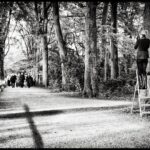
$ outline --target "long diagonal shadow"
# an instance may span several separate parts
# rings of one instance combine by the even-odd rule
[[[30,128],[31,129],[33,138],[35,145],[36,148],[43,148],[44,146],[42,138],[39,132],[38,131],[36,126],[34,122],[32,117],[33,117],[31,113],[30,112],[28,105],[26,105],[25,103],[24,108],[26,112],[25,111],[27,119],[27,120],[29,124]]]
[[[56,115],[62,113],[66,112],[65,111],[59,110],[42,110],[38,111],[35,111],[29,112],[33,115],[31,116],[39,116],[52,115]],[[9,112],[11,113],[1,114],[0,115],[0,119],[13,119],[22,118],[26,117],[26,113],[22,112],[14,113]]]

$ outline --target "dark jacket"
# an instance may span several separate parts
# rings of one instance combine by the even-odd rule
[[[10,79],[11,83],[15,83],[16,79],[16,75],[13,75],[13,77],[12,75]]]
[[[32,86],[33,84],[33,78],[31,76],[27,76],[26,79],[27,84],[28,86]]]
[[[136,50],[138,47],[137,55],[137,59],[148,59],[149,55],[148,53],[148,49],[150,45],[150,40],[146,38],[141,38],[143,39],[138,39],[134,47]]]

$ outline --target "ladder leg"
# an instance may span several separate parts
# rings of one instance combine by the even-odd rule
[[[135,86],[134,94],[132,102],[131,111],[131,115],[133,112],[133,110],[135,98],[137,87],[137,83]]]
[[[140,97],[138,97],[139,104],[140,116],[141,118],[142,116],[142,111],[141,104]]]

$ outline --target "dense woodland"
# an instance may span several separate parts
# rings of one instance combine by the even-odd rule
[[[47,88],[55,89],[59,89],[62,91],[77,91],[81,93],[83,97],[96,97],[101,96],[108,97],[112,94],[132,94],[136,80],[135,71],[135,54],[134,45],[136,41],[136,38],[141,30],[144,29],[148,30],[150,35],[150,2],[114,2],[110,1],[103,2],[99,1],[63,2],[47,2],[37,1],[25,2],[18,1],[14,2],[0,2],[0,59],[0,79],[4,79],[10,72],[26,71],[32,73],[36,80],[37,85],[41,85]],[[23,51],[26,59],[22,60],[26,63],[25,68],[22,64],[16,71],[13,67],[9,71],[4,68],[4,62],[5,58],[9,52],[10,40],[17,44],[17,40],[8,36],[10,31],[10,22],[12,19],[15,21],[18,31],[26,47],[26,51]]]

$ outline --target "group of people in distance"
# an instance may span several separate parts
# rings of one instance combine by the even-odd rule
[[[12,88],[17,87],[19,87],[24,88],[22,87],[27,86],[29,89],[30,87],[35,85],[35,81],[34,81],[32,76],[29,74],[25,74],[22,72],[17,74],[12,74],[7,80],[7,84],[8,86],[12,86]]]

